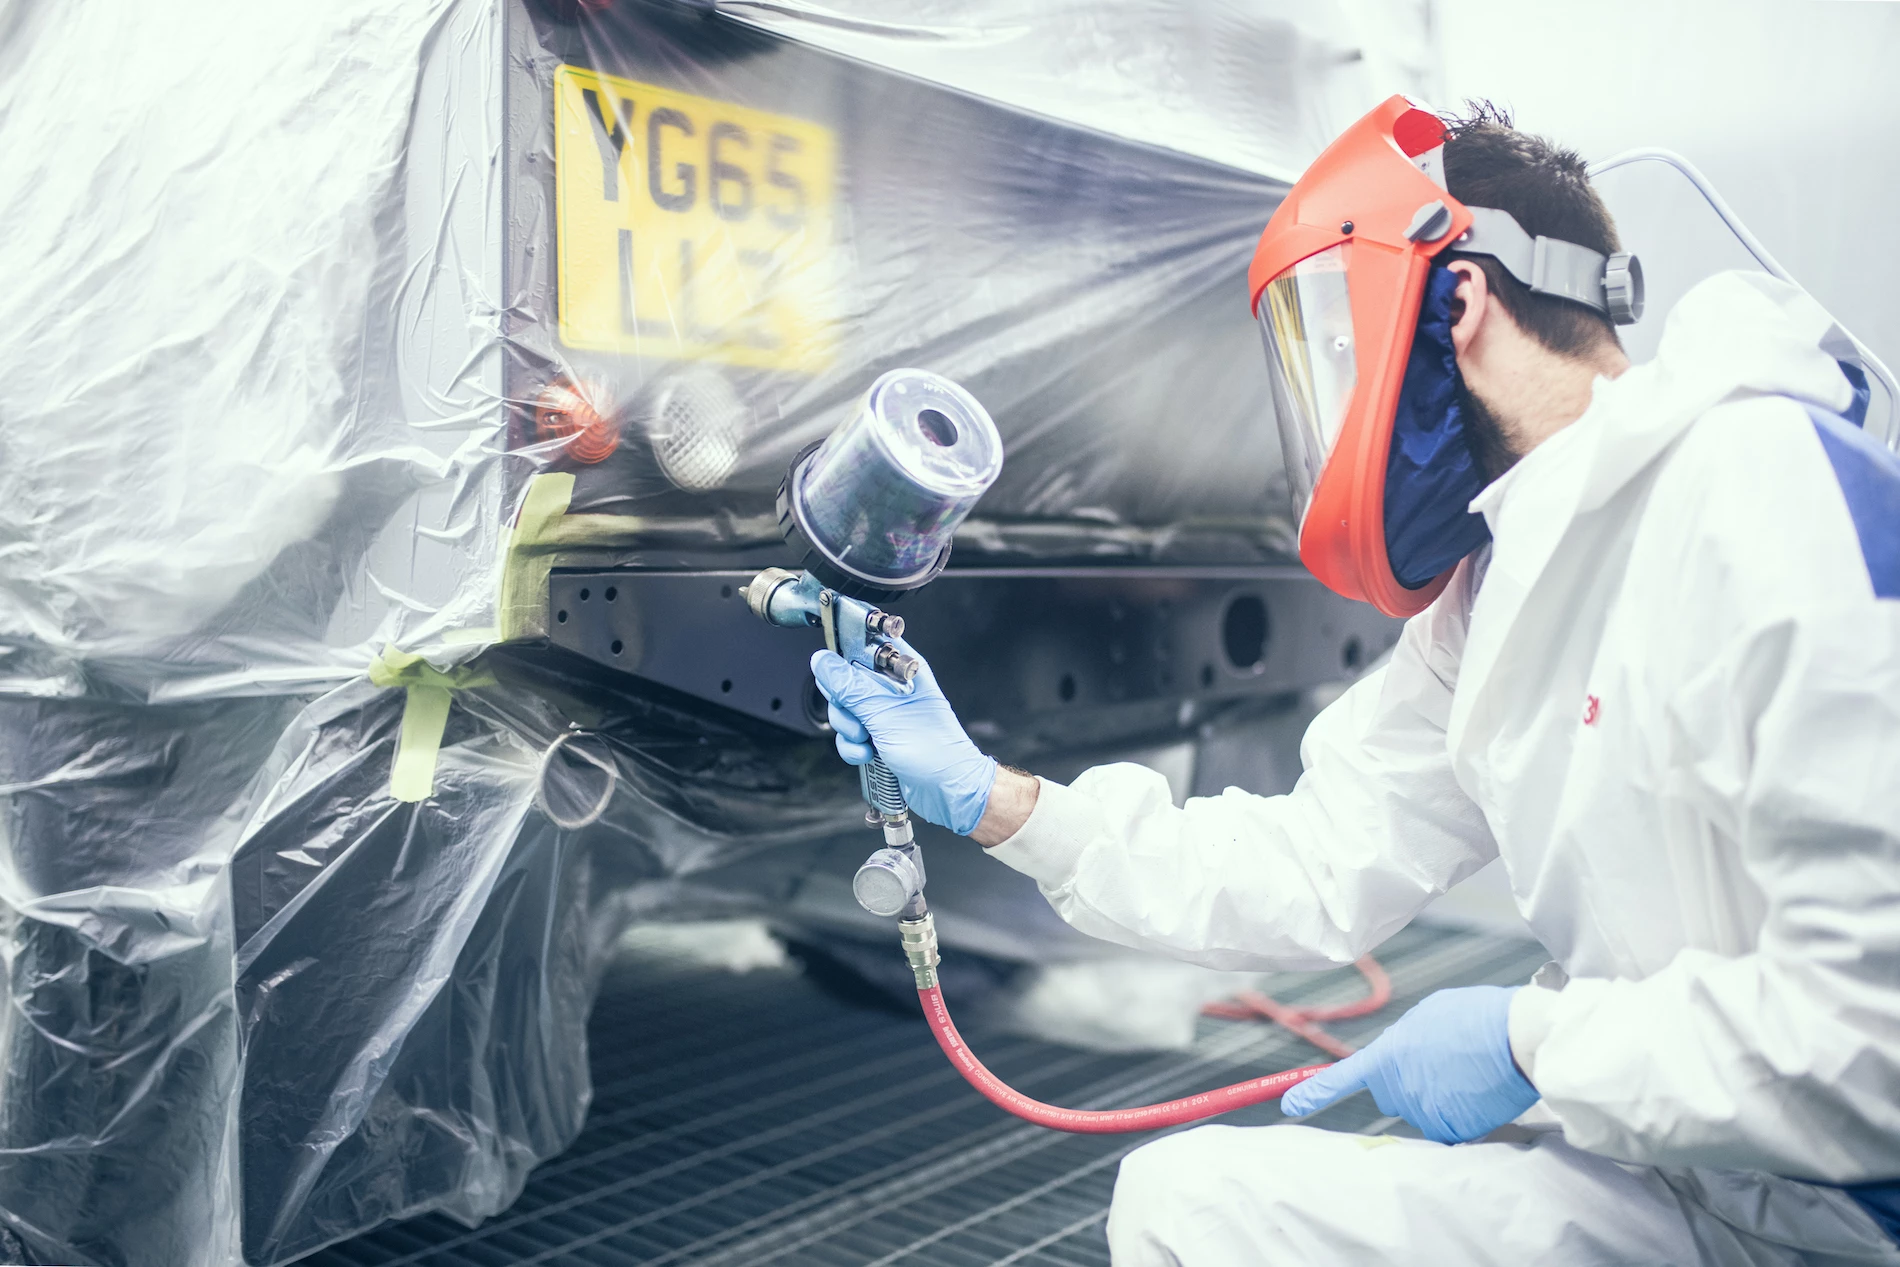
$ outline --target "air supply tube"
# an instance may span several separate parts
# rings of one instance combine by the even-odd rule
[[[968,1047],[954,1025],[943,998],[936,970],[940,960],[932,915],[926,910],[920,918],[899,921],[900,936],[915,978],[924,1016],[946,1057],[979,1093],[1003,1110],[1037,1125],[1073,1133],[1102,1134],[1142,1132],[1192,1122],[1277,1098],[1331,1064],[1319,1064],[1276,1073],[1162,1103],[1113,1110],[1078,1110],[1049,1105],[1019,1093],[987,1069]]]

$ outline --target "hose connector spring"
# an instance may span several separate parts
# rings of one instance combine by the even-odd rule
[[[863,791],[866,802],[884,818],[893,820],[908,817],[908,806],[898,779],[879,756],[863,769]]]

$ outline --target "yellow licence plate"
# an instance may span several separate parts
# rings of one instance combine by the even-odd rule
[[[564,65],[554,73],[558,308],[560,337],[568,347],[649,357],[702,360],[813,373],[830,362],[835,281],[832,269],[833,133],[816,124]]]

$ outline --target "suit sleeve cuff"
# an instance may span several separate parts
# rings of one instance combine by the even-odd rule
[[[1516,992],[1511,1002],[1508,1019],[1508,1037],[1512,1056],[1525,1077],[1535,1086],[1537,1082],[1536,1060],[1540,1049],[1557,1023],[1562,997],[1558,990],[1534,982]]]
[[[1059,889],[1072,881],[1083,852],[1100,830],[1099,815],[1093,803],[1070,787],[1038,776],[1039,791],[1036,804],[1025,824],[1012,836],[987,850],[992,856],[1032,878],[1044,889]]]

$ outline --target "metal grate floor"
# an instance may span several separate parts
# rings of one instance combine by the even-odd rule
[[[306,1258],[309,1267],[496,1267],[543,1263],[574,1267],[659,1267],[664,1264],[824,1267],[1108,1266],[1104,1226],[1118,1160],[1151,1136],[1071,1136],[1027,1126],[981,1100],[943,1059],[919,1020],[852,1006],[819,991],[790,968],[736,975],[656,957],[623,960],[608,976],[589,1029],[597,1096],[588,1123],[572,1149],[537,1169],[516,1205],[474,1230],[437,1215],[382,1228]],[[1189,1052],[1108,1056],[975,1029],[971,1045],[1000,1076],[1038,1098],[1085,1107],[1110,1107],[1167,1098],[1318,1058],[1303,1041],[1265,1024],[1205,1020]],[[1425,993],[1452,984],[1524,982],[1546,956],[1533,942],[1483,933],[1413,927],[1379,951],[1394,984],[1394,1002],[1378,1016],[1331,1026],[1347,1042],[1363,1043]],[[1357,973],[1285,978],[1269,987],[1287,1002],[1342,1002],[1364,991]],[[1359,1095],[1316,1118],[1316,1124],[1347,1131],[1411,1133]],[[1260,1125],[1280,1120],[1270,1104],[1226,1116],[1225,1122]]]

